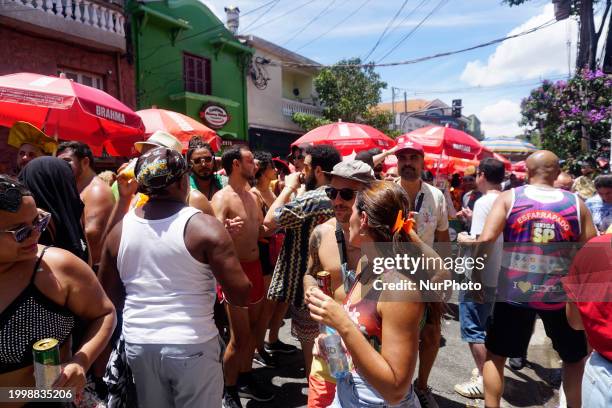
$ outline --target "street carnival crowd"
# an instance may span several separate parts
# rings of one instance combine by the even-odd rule
[[[72,140],[60,144],[29,123],[18,122],[10,129],[9,142],[18,149],[16,174],[0,174],[0,387],[34,387],[32,345],[40,339],[53,338],[59,341],[62,369],[53,386],[78,390],[75,406],[144,407],[242,407],[241,398],[283,406],[252,366],[281,367],[289,354],[303,353],[309,407],[438,407],[429,382],[442,337],[441,323],[450,291],[379,291],[375,282],[396,283],[405,278],[415,282],[468,279],[445,267],[424,268],[407,275],[386,263],[376,271],[375,257],[392,258],[402,250],[414,257],[439,258],[452,249],[437,244],[450,241],[449,220],[457,220],[466,229],[455,238],[473,254],[484,253],[489,257],[483,269],[470,277],[482,289],[458,293],[461,339],[468,344],[475,366],[454,389],[467,398],[484,399],[486,407],[500,407],[506,360],[518,371],[526,364],[528,344],[538,316],[563,364],[562,387],[568,407],[612,407],[612,302],[611,271],[612,176],[595,162],[583,162],[580,177],[561,171],[558,157],[548,150],[535,151],[526,160],[526,180],[508,175],[501,160],[486,157],[476,166],[441,181],[424,168],[424,147],[402,136],[390,151],[362,151],[348,161],[329,144],[294,147],[286,159],[240,145],[225,149],[220,157],[198,136],[192,138],[185,153],[178,139],[160,130],[134,146],[140,156],[112,172],[96,173],[96,163],[88,145]],[[588,243],[571,256],[542,247],[545,243]],[[279,329],[289,315],[292,334],[302,344],[300,349],[279,340]],[[397,166],[387,168],[382,165],[389,154],[397,156]]]

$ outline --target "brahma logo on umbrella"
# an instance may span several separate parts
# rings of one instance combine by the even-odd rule
[[[472,150],[470,146],[456,143],[452,143],[452,148],[457,150],[462,151],[466,153],[471,153],[472,151]]]
[[[225,108],[217,104],[209,104],[204,105],[201,110],[199,114],[200,118],[205,122],[205,124],[214,129],[219,129],[225,126],[230,120],[230,116],[227,112]]]
[[[105,107],[104,106],[96,105],[96,115],[101,117],[121,123],[125,124],[126,122],[125,115],[121,112],[116,111]]]

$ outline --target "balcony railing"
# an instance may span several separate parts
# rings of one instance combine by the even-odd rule
[[[288,99],[283,98],[282,103],[282,112],[284,116],[291,118],[294,112],[307,114],[318,117],[322,117],[323,110],[321,107],[303,103],[296,101]]]
[[[82,39],[84,44],[94,45],[98,44],[115,49],[125,49],[125,16],[121,11],[122,7],[117,0],[113,2],[84,0],[0,0],[0,14],[7,18],[27,23],[42,28],[49,33],[54,32],[62,33],[69,37],[77,37]]]

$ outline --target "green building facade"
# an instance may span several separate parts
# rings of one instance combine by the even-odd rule
[[[141,2],[131,1],[128,6],[131,22],[131,31],[135,56],[137,100],[138,109],[145,109],[153,106],[186,114],[214,129],[225,140],[224,145],[236,142],[247,142],[248,128],[246,72],[253,50],[239,42],[217,17],[199,0],[165,0],[161,1]]]

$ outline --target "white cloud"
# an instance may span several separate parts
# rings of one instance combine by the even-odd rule
[[[523,132],[517,123],[521,117],[519,104],[510,100],[504,99],[496,103],[484,107],[477,116],[481,121],[482,128],[485,132],[486,137],[503,136],[514,136]]]
[[[501,43],[484,64],[481,60],[472,61],[467,63],[461,75],[460,79],[474,86],[490,86],[518,80],[538,78],[556,74],[564,74],[568,72],[568,52],[566,43],[568,38],[572,40],[571,65],[573,67],[576,53],[575,48],[577,24],[572,18],[533,33]],[[516,34],[542,24],[554,18],[554,9],[552,4],[548,4],[543,9],[541,13],[511,31],[509,35]]]
[[[207,6],[221,21],[225,22],[225,14],[222,7],[221,10],[217,9],[216,5],[212,2],[208,0],[200,0],[200,2]]]

